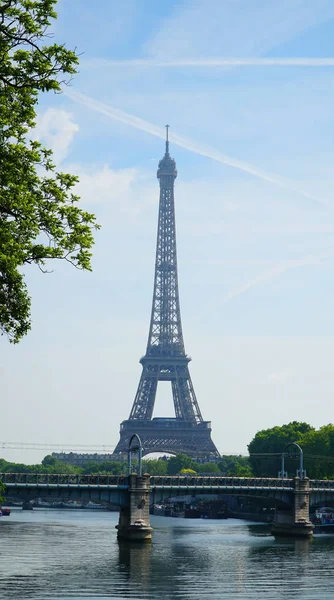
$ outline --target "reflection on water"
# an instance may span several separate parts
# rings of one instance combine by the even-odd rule
[[[321,535],[313,540],[276,541],[271,537],[267,526],[232,520],[223,521],[191,520],[152,517],[152,523],[155,529],[153,543],[141,546],[131,543],[117,543],[115,528],[117,513],[78,511],[36,511],[31,512],[13,511],[10,519],[0,519],[0,600],[95,599],[168,599],[197,600],[201,599],[288,600],[295,598],[299,600],[326,600],[332,597],[334,545],[334,537]]]
[[[125,577],[125,583],[129,585],[124,585],[123,593],[120,597],[128,598],[128,588],[140,590],[141,596],[149,598],[150,596],[150,578],[151,568],[152,546],[149,542],[139,547],[137,543],[128,543],[123,541],[118,543],[119,557],[119,567],[120,571]]]

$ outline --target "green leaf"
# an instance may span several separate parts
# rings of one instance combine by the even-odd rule
[[[78,180],[75,175],[57,172],[52,160],[52,151],[42,147],[39,142],[29,140],[28,133],[35,124],[39,93],[49,91],[59,92],[62,86],[76,71],[78,59],[74,52],[59,44],[45,44],[49,34],[48,28],[57,14],[53,11],[58,0],[0,0],[0,332],[8,337],[14,343],[19,341],[31,328],[30,311],[31,301],[21,268],[27,265],[34,265],[47,273],[50,260],[65,260],[80,269],[91,270],[91,252],[94,242],[94,231],[99,228],[94,215],[79,208],[79,198],[72,192]]]

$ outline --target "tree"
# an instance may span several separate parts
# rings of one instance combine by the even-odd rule
[[[175,475],[179,473],[183,469],[191,469],[196,471],[197,464],[193,460],[192,458],[186,455],[181,454],[174,456],[169,459],[167,465],[167,475]]]
[[[205,474],[220,475],[221,473],[219,466],[215,463],[199,463],[201,464],[197,464],[197,469],[196,469],[199,474]]]
[[[34,473],[67,474],[78,474],[82,473],[82,469],[73,465],[61,461],[53,457],[49,456],[44,458],[41,464],[27,465],[23,463],[16,463],[8,462],[3,459],[0,459],[0,472],[7,473]]]
[[[252,469],[251,469],[249,457],[246,457],[234,455],[225,455],[227,456],[222,456],[218,466],[221,472],[226,476],[248,477],[252,477],[253,475]]]
[[[162,476],[167,474],[167,469],[168,461],[160,459],[152,459],[148,460],[144,460],[143,463],[142,469],[144,473],[148,473],[151,475]]]
[[[295,421],[290,423],[257,432],[255,436],[248,446],[250,457],[250,465],[255,476],[264,476],[273,477],[277,475],[281,465],[281,460],[280,456],[288,443],[295,442],[300,442],[302,445],[302,439],[305,434],[315,430],[309,424]],[[296,469],[296,461],[291,459],[286,461],[285,468],[290,472]],[[276,454],[276,456],[269,456],[272,454]],[[260,453],[260,457],[255,455]]]
[[[41,463],[42,466],[47,468],[52,467],[53,467],[58,464],[56,463],[58,462],[56,458],[51,455],[46,455],[43,459]]]
[[[197,475],[197,472],[195,470],[188,468],[182,468],[179,474],[182,475]]]
[[[7,335],[11,342],[17,342],[30,330],[30,299],[22,270],[27,265],[37,265],[42,272],[47,272],[49,259],[59,259],[67,261],[79,269],[91,270],[91,249],[94,242],[93,232],[98,226],[94,215],[79,208],[77,204],[79,199],[72,191],[78,179],[73,175],[58,172],[52,161],[52,152],[29,138],[31,129],[35,126],[36,106],[40,92],[60,92],[62,84],[75,73],[78,62],[75,52],[55,43],[44,45],[44,41],[49,41],[48,28],[56,15],[53,8],[58,0],[0,0],[0,332]]]
[[[82,471],[86,474],[95,474],[116,475],[120,475],[124,474],[127,470],[127,465],[128,464],[114,461],[105,461],[101,463],[100,462],[88,461],[84,466]]]
[[[0,506],[1,504],[4,500],[5,486],[1,481],[0,484]]]
[[[307,470],[307,475],[312,478],[317,479],[334,479],[334,425],[329,424],[319,428],[319,430],[311,430],[304,435],[301,441],[304,454],[304,463]]]

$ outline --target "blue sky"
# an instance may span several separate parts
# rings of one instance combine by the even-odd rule
[[[334,322],[332,315],[334,260],[333,136],[334,4],[332,0],[206,0],[169,2],[96,0],[60,0],[58,7],[59,18],[52,28],[56,39],[81,53],[80,72],[62,96],[41,96],[35,135],[53,149],[59,168],[80,174],[82,205],[95,212],[103,228],[96,236],[92,275],[79,272],[61,264],[53,265],[54,274],[45,276],[30,266],[26,276],[33,299],[33,331],[17,348],[0,339],[2,396],[7,407],[0,424],[0,441],[53,442],[61,444],[116,444],[120,421],[128,417],[141,371],[138,361],[146,346],[152,291],[158,200],[157,164],[163,153],[164,124],[171,123],[171,152],[177,162],[176,201],[181,306],[186,347],[193,360],[190,367],[202,414],[213,424],[213,439],[221,452],[243,452],[257,430],[297,419],[317,426],[332,421]],[[156,416],[172,416],[171,394],[162,384],[157,397]],[[3,451],[6,458],[34,461],[40,454]]]

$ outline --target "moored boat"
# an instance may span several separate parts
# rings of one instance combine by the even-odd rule
[[[314,525],[314,533],[334,533],[334,507],[323,507],[316,510],[314,516],[311,520]]]

